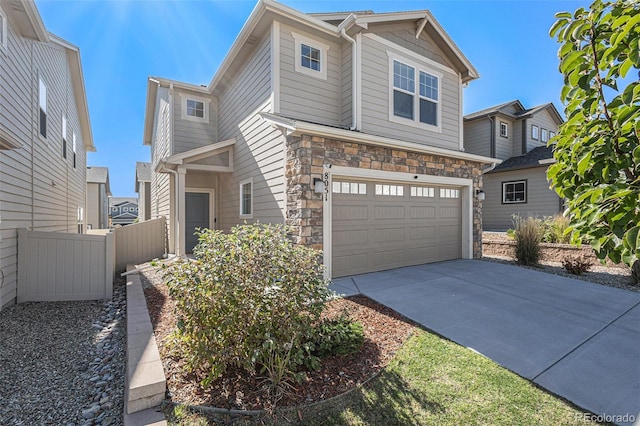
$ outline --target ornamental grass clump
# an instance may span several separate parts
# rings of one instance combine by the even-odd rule
[[[169,267],[167,275],[169,291],[176,303],[178,323],[172,342],[173,349],[180,355],[189,371],[196,373],[201,379],[204,387],[231,368],[238,368],[262,378],[267,390],[277,398],[300,376],[298,372],[303,364],[308,364],[314,348],[308,339],[314,324],[319,322],[324,303],[329,297],[328,282],[324,280],[320,252],[292,243],[284,226],[256,224],[237,226],[228,233],[211,230],[199,230],[199,242],[194,251],[194,260],[181,260]]]
[[[523,218],[519,216],[514,216],[514,235],[516,244],[515,249],[516,260],[519,264],[526,265],[534,265],[538,263],[541,256],[541,250],[540,246],[541,236],[541,231],[539,221],[533,217],[529,217]]]

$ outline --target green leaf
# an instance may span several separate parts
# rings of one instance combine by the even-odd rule
[[[578,175],[583,176],[588,167],[590,166],[591,162],[592,152],[589,152],[583,156],[579,161],[577,167],[577,169]]]
[[[640,226],[634,226],[625,233],[623,241],[624,246],[625,246],[631,250],[636,251],[640,248]]]

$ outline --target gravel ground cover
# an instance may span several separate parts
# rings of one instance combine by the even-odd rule
[[[124,279],[118,279],[114,286],[114,297],[112,301],[26,303],[6,308],[0,312],[0,366],[0,425],[123,425],[123,406],[126,336],[126,325],[125,314],[126,304]]]

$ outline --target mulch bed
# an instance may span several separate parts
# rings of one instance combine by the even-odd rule
[[[397,351],[413,332],[415,325],[398,313],[362,295],[329,301],[324,315],[334,317],[346,310],[352,319],[361,323],[364,329],[365,341],[361,351],[355,354],[324,359],[320,370],[308,372],[306,380],[278,402],[278,406],[295,406],[322,401],[345,392],[373,377],[387,365]],[[186,373],[181,359],[170,355],[167,346],[167,340],[175,325],[174,303],[162,278],[162,271],[157,268],[149,268],[147,264],[147,269],[142,271],[141,277],[151,319],[173,401],[191,405],[204,405],[232,409],[255,410],[272,408],[271,403],[262,389],[259,379],[244,372],[233,371],[214,381],[208,389],[203,389],[195,375]]]

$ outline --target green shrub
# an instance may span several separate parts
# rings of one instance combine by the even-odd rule
[[[364,339],[364,329],[361,323],[352,321],[347,316],[342,316],[336,319],[332,319],[324,320],[314,328],[313,333],[310,340],[313,344],[314,349],[313,353],[319,357],[324,358],[332,356],[342,356],[358,352],[362,346]]]
[[[571,273],[576,275],[580,275],[590,269],[593,263],[584,255],[582,256],[565,256],[562,261],[562,265],[564,269]]]
[[[569,244],[571,239],[571,234],[568,230],[569,224],[569,220],[567,217],[560,215],[550,216],[544,218],[540,223],[542,234],[541,241],[547,243],[556,243]]]
[[[518,216],[514,216],[514,232],[516,245],[515,250],[516,261],[521,264],[526,265],[533,265],[538,263],[541,255],[540,243],[541,237],[541,232],[539,222],[536,218],[530,217],[523,218]]]
[[[252,373],[266,376],[265,384],[277,394],[286,389],[288,382],[295,380],[298,369],[311,355],[312,346],[306,340],[313,325],[318,323],[325,301],[329,297],[328,282],[324,280],[320,253],[309,248],[293,244],[287,236],[285,227],[259,224],[234,227],[228,235],[220,231],[205,230],[199,232],[199,243],[194,249],[195,260],[180,260],[169,266],[167,276],[169,290],[176,303],[178,326],[174,334],[174,349],[179,352],[189,370],[200,375],[204,387],[231,367],[238,367]]]

